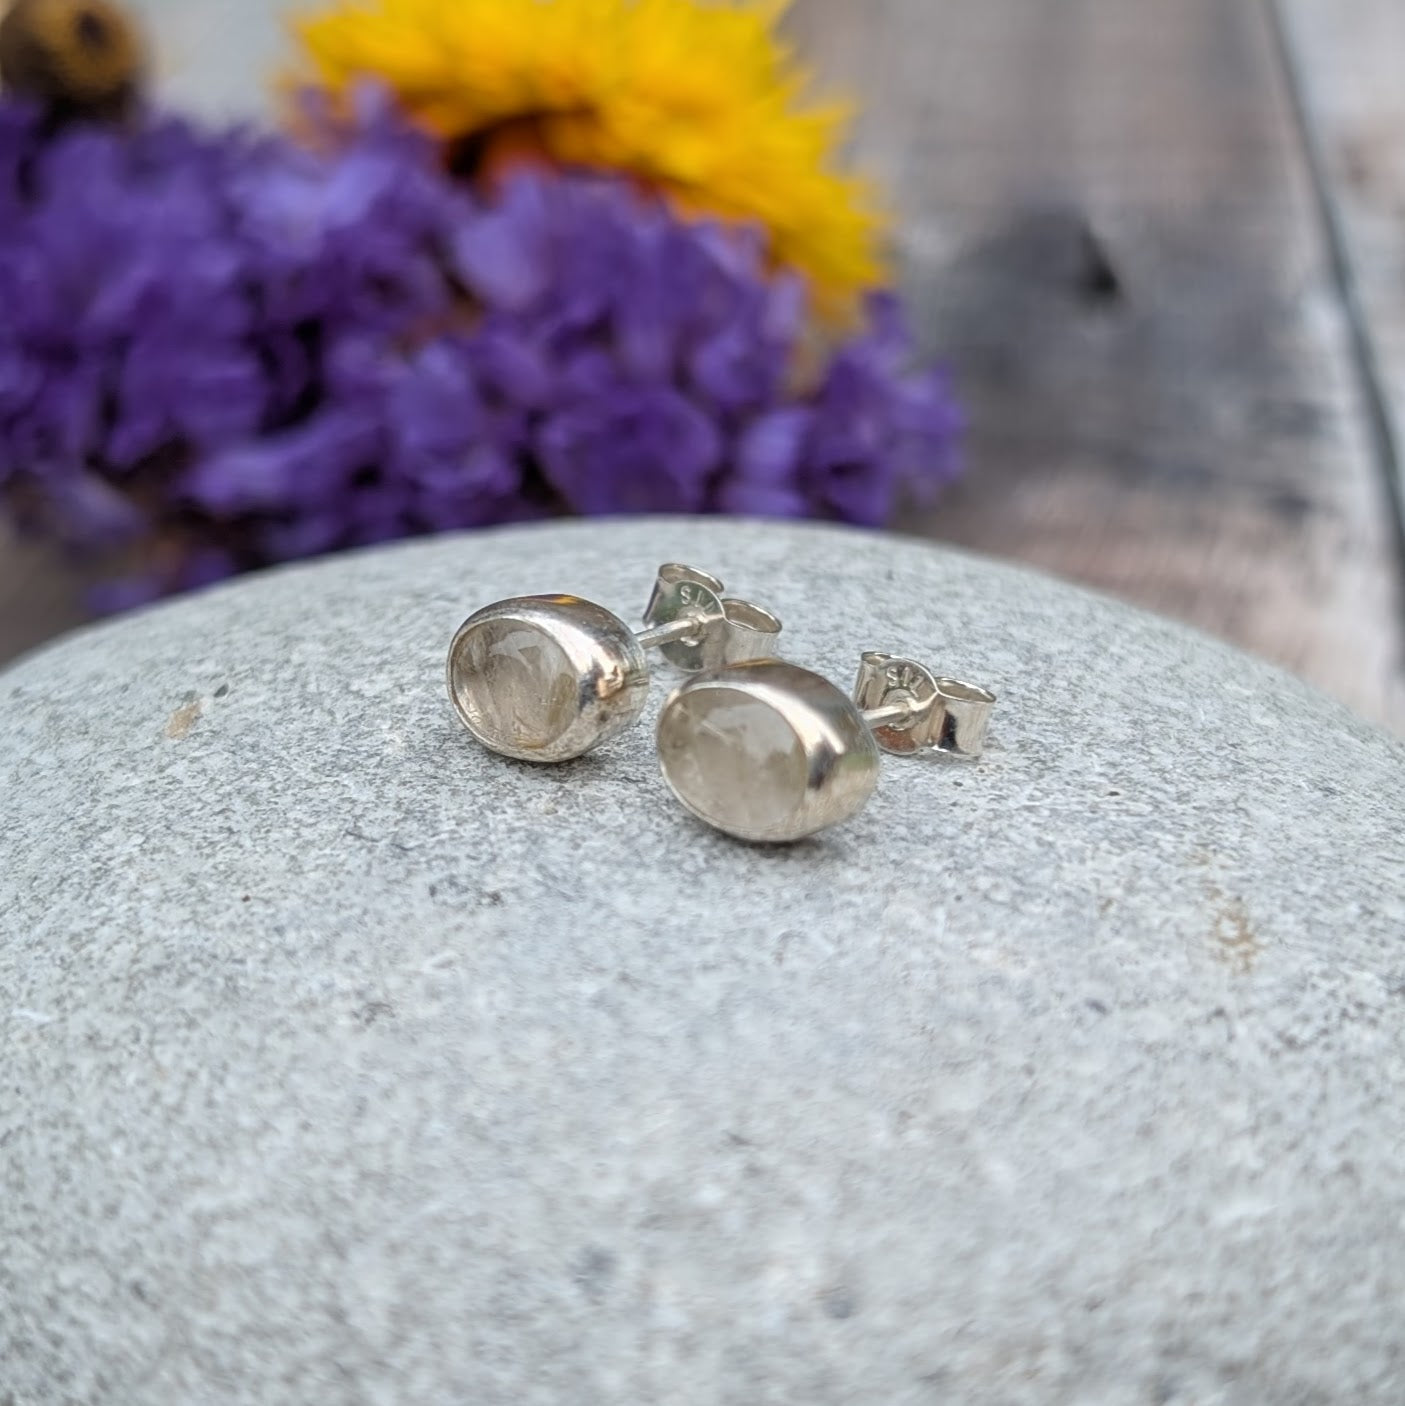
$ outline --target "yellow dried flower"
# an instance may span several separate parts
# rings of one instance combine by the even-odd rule
[[[368,75],[388,84],[409,115],[448,142],[479,144],[485,155],[528,147],[559,163],[617,170],[664,190],[684,212],[754,222],[768,229],[773,260],[810,276],[822,301],[833,308],[882,278],[881,223],[864,182],[837,169],[834,154],[846,121],[843,108],[805,104],[806,78],[775,30],[787,0],[448,0],[339,0],[294,22],[315,80],[338,94]]]

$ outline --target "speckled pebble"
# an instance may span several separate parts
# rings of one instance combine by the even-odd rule
[[[935,1405],[1371,1406],[1405,1399],[1405,749],[1282,674],[1187,631],[1033,575],[910,543],[829,529],[666,521],[519,529],[392,549],[261,577],[75,636],[0,675],[0,1395],[3,1406],[301,1406]],[[783,615],[789,655],[847,682],[863,647],[912,654],[999,691],[990,752],[977,768],[890,757],[870,808],[846,827],[787,850],[744,847],[705,830],[667,798],[645,726],[559,769],[511,763],[478,749],[455,722],[441,683],[446,643],[468,610],[508,593],[571,589],[637,618],[658,561],[692,560]]]

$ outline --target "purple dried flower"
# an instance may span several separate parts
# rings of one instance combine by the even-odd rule
[[[582,398],[547,417],[535,441],[547,478],[572,508],[588,515],[659,512],[698,512],[706,505],[710,476],[721,458],[723,442],[716,424],[691,400],[668,386],[641,386],[621,382],[594,396]]]
[[[783,517],[804,517],[809,506],[800,486],[801,461],[810,437],[815,412],[808,406],[792,406],[769,410],[751,420],[738,435],[735,451],[735,472],[719,491],[719,506],[725,511],[738,514]]]
[[[325,153],[237,128],[208,134],[176,119],[148,118],[127,131],[81,124],[53,132],[23,103],[0,100],[0,486],[17,519],[95,552],[124,552],[138,574],[109,583],[102,600],[114,608],[260,564],[409,535],[569,512],[724,511],[882,522],[904,484],[928,490],[952,477],[959,417],[944,379],[907,369],[912,347],[893,298],[875,298],[862,334],[836,350],[808,390],[792,384],[806,322],[800,282],[770,273],[756,232],[679,221],[662,203],[606,178],[519,173],[486,198],[445,176],[430,145],[397,121],[383,97],[367,91],[351,125]]]

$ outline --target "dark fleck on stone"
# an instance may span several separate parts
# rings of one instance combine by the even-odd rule
[[[394,1017],[395,1009],[391,1003],[383,1000],[372,1000],[354,1012],[353,1019],[364,1028],[368,1028],[374,1024],[383,1017]]]
[[[828,1317],[838,1320],[848,1319],[856,1314],[857,1307],[852,1295],[845,1288],[837,1288],[826,1293],[822,1301],[823,1311]]]
[[[572,1270],[572,1277],[584,1294],[595,1302],[604,1297],[617,1267],[617,1256],[612,1252],[600,1246],[588,1246],[578,1255]]]

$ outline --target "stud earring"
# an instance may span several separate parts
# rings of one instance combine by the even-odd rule
[[[672,792],[692,814],[729,835],[750,841],[791,842],[852,817],[868,801],[877,783],[880,750],[904,756],[929,750],[972,761],[980,756],[996,695],[982,688],[935,675],[916,662],[877,652],[864,653],[852,699],[824,677],[785,661],[760,660],[714,671],[685,682],[666,700],[656,733],[661,769]]]
[[[647,628],[636,633],[604,607],[571,595],[524,596],[496,602],[472,614],[456,632],[447,657],[448,691],[461,722],[481,744],[505,756],[537,762],[559,762],[579,756],[636,722],[647,700],[649,674],[645,651],[656,648],[675,666],[692,673],[774,655],[781,624],[772,614],[752,603],[722,596],[722,583],[706,573],[678,564],[661,566],[644,618]]]

